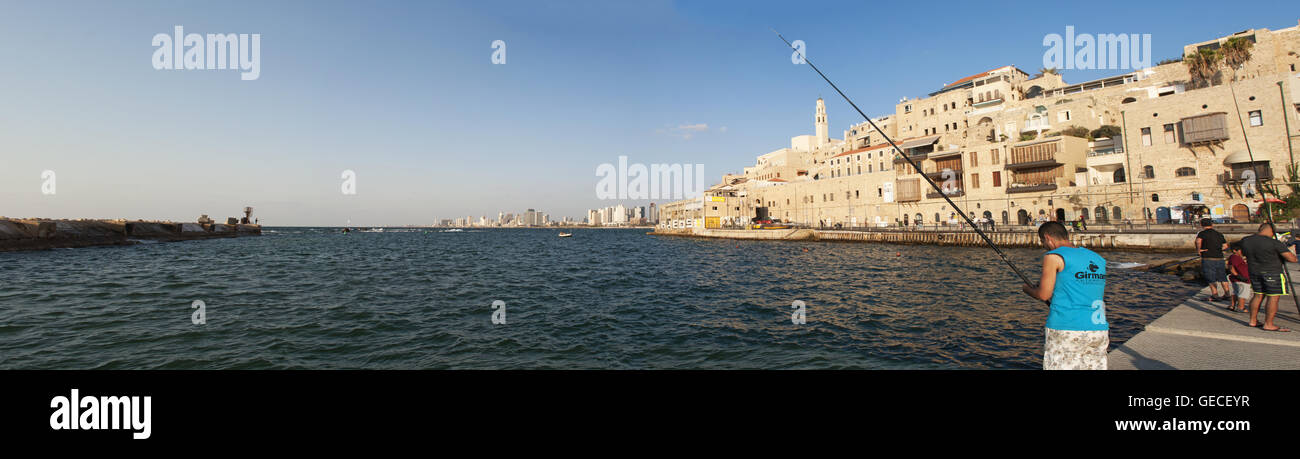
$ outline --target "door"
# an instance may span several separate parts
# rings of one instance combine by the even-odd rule
[[[1247,206],[1243,204],[1237,204],[1232,207],[1232,218],[1239,222],[1250,222],[1250,215],[1249,210]]]
[[[1018,217],[1018,221],[1020,225],[1028,225],[1030,221],[1029,213],[1026,210],[1022,209],[1017,212]]]
[[[1158,207],[1156,210],[1156,217],[1157,223],[1166,223],[1170,222],[1171,218],[1171,213],[1169,207]]]
[[[1056,221],[1061,222],[1062,222],[1066,221],[1066,217],[1065,210],[1062,208],[1058,208],[1055,213],[1056,217]]]

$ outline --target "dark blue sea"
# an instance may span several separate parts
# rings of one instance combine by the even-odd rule
[[[822,242],[759,242],[651,236],[645,230],[577,229],[566,239],[547,229],[389,230],[371,233],[319,228],[271,228],[261,237],[0,254],[0,369],[920,369],[1039,368],[1046,306],[1025,296],[1015,278],[989,249]],[[1166,275],[1118,269],[1116,263],[1149,261],[1169,256],[1104,251],[1111,265],[1106,298],[1114,347],[1201,288]],[[1041,250],[1010,249],[1009,256],[1036,279]],[[791,323],[794,301],[805,303],[806,324]],[[194,302],[203,301],[206,324],[193,324]],[[505,302],[504,324],[493,324],[494,301]]]

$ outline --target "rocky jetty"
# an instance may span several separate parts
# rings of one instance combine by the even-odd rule
[[[261,235],[261,226],[254,224],[223,224],[208,222],[181,223],[164,221],[19,219],[0,218],[0,252],[98,246],[131,245],[143,240],[163,241],[164,242]]]

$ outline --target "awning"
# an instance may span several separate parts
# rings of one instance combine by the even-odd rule
[[[905,150],[918,147],[930,145],[938,141],[941,135],[934,135],[932,136],[924,137],[908,141],[901,145],[900,146],[901,149]]]
[[[933,152],[928,154],[928,159],[940,159],[949,157],[954,156],[960,156],[963,152],[960,150],[946,150],[948,151]]]
[[[1243,150],[1231,154],[1224,158],[1224,164],[1226,165],[1247,163],[1251,163],[1250,152]],[[1256,162],[1266,162],[1268,161],[1257,158]]]

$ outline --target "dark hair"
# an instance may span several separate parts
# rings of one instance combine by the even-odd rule
[[[1236,241],[1229,244],[1229,249],[1232,251],[1237,251],[1242,250],[1242,247],[1240,239],[1239,241]]]
[[[1050,236],[1056,239],[1065,241],[1069,240],[1068,232],[1064,225],[1059,222],[1054,221],[1050,221],[1042,224],[1038,229],[1038,234],[1041,239],[1046,236]]]
[[[1200,221],[1200,225],[1203,227],[1209,227],[1213,225],[1213,220],[1209,218],[1202,218]]]
[[[1276,231],[1272,223],[1266,222],[1260,225],[1257,232],[1261,232],[1267,229],[1275,233]]]

